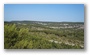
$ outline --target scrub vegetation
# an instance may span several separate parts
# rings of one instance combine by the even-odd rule
[[[16,21],[6,22],[5,20],[4,25],[4,48],[7,49],[83,49],[84,47],[84,23],[82,22],[48,22],[32,21]]]

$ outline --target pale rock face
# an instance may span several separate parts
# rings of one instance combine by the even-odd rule
[[[55,40],[50,40],[48,41],[53,42]]]
[[[56,43],[58,43],[58,41],[53,41]]]

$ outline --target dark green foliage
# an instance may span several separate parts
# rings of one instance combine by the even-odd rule
[[[5,46],[4,44],[5,48],[8,48],[15,45],[15,43],[17,40],[18,36],[18,32],[16,26],[15,28],[15,24],[13,25],[5,25],[4,28],[5,32],[4,30],[4,39],[5,41],[4,42]]]

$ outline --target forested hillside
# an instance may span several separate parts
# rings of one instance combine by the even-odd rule
[[[14,21],[10,22],[4,22],[4,48],[7,49],[83,49],[84,47],[84,23],[82,22],[47,22],[31,21]]]

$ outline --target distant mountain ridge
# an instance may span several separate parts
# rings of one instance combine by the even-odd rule
[[[66,21],[62,22],[58,22],[48,21],[29,21],[26,20],[22,21],[3,21],[6,22],[18,23],[16,22],[23,23],[80,23],[84,24],[84,22],[66,22],[68,21],[64,22]]]

